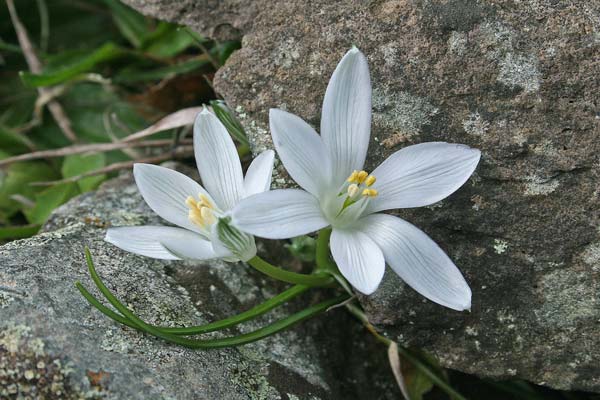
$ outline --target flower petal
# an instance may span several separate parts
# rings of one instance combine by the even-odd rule
[[[199,172],[204,186],[216,201],[218,206],[224,211],[231,210],[243,195],[243,175],[240,160],[234,143],[226,129],[216,116],[205,109],[198,116],[194,124],[194,153]]]
[[[243,231],[261,237],[271,239],[282,239],[300,236],[320,229],[330,224],[323,217],[317,199],[305,191],[297,189],[279,189],[257,194],[242,200],[234,210],[232,214],[233,224]]]
[[[371,114],[371,85],[367,58],[354,46],[340,61],[329,82],[323,102],[321,124],[321,132],[322,138],[332,158],[335,180],[342,182],[354,170],[362,169],[366,157],[370,136]]]
[[[330,166],[329,157],[324,147],[321,139],[314,129],[299,117],[290,113],[276,109],[270,109],[270,127],[275,148],[289,175],[304,189],[315,196],[320,196],[329,183]]]
[[[399,218],[383,214],[374,214],[359,220],[362,226],[361,230],[374,240],[380,247],[388,264],[405,282],[422,295],[439,304],[460,311],[471,308],[471,290],[461,273],[450,259],[431,238],[413,225]]]
[[[268,191],[270,188],[272,176],[275,152],[272,150],[268,150],[263,152],[254,159],[248,168],[244,181],[244,197],[247,197],[251,195]]]
[[[388,209],[418,207],[432,204],[447,197],[463,185],[475,170],[480,158],[480,151],[469,147],[465,145],[440,142],[430,142],[410,146],[398,151],[390,156],[378,167],[372,173],[377,179],[374,187],[379,191],[379,195],[371,200],[367,212],[375,212]]]
[[[211,243],[199,235],[188,230],[174,227],[160,226],[139,226],[135,227],[120,227],[108,229],[105,240],[126,251],[153,258],[170,260],[189,259],[203,260],[217,257],[213,250]]]
[[[189,210],[185,202],[188,196],[192,196],[196,197],[200,194],[206,195],[212,202],[210,195],[196,182],[192,179],[176,171],[166,168],[150,164],[146,164],[136,163],[133,169],[136,183],[144,199],[151,209],[164,219],[172,223],[193,231],[199,232],[200,228],[190,221],[188,217]]]
[[[362,293],[368,295],[372,293],[376,290],[382,279],[385,271],[385,264],[384,257],[381,250],[374,241],[369,238],[365,233],[359,231],[334,229],[332,233],[330,243],[332,255],[342,274],[349,282],[355,288]]]

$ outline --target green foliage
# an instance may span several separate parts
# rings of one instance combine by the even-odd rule
[[[60,103],[79,144],[106,143],[117,140],[146,127],[166,114],[209,101],[215,97],[205,77],[214,74],[215,61],[223,62],[240,43],[215,43],[185,28],[145,17],[117,0],[91,0],[84,2],[50,2],[46,16],[38,0],[20,0],[14,4],[43,67],[41,73],[32,73],[29,69],[6,7],[0,7],[0,64],[0,80],[0,160],[34,151],[58,149],[73,145],[47,109],[48,101],[55,100]],[[166,149],[135,149],[75,155],[15,163],[0,167],[0,240],[24,237],[35,233],[54,209],[78,194],[94,189],[112,174],[94,172],[113,163],[159,154]],[[38,87],[52,89],[53,98],[38,95]],[[156,138],[171,138],[179,133],[174,130],[158,133]],[[40,19],[49,21],[48,37],[40,27]],[[190,93],[181,93],[180,87],[191,87]],[[80,179],[68,180],[86,173],[95,173]],[[55,181],[63,183],[43,184]]]
[[[79,54],[71,54],[72,63],[64,63],[63,66],[55,71],[47,71],[40,74],[34,74],[27,72],[21,72],[20,75],[23,82],[30,87],[39,87],[55,85],[66,81],[84,72],[87,72],[103,62],[110,61],[127,53],[112,43],[107,43],[86,56]]]
[[[64,178],[70,178],[92,171],[99,169],[105,166],[106,162],[106,156],[102,153],[97,153],[93,154],[77,154],[66,156],[61,169]],[[86,192],[94,189],[106,179],[106,174],[101,174],[99,175],[86,177],[78,180],[77,182],[80,192]]]
[[[304,262],[311,262],[315,261],[316,247],[316,242],[314,238],[307,236],[300,236],[291,239],[291,243],[286,245],[287,248],[293,256]]]
[[[426,394],[433,390],[434,384],[430,378],[420,369],[415,367],[412,363],[406,361],[402,363],[402,371],[406,386],[406,389],[411,400],[422,400]],[[437,376],[442,378],[446,382],[448,381],[445,373],[434,358],[423,352],[415,352],[413,349],[413,355],[417,357],[423,364],[428,366]]]
[[[58,174],[50,168],[47,164],[40,162],[24,162],[11,165],[5,169],[0,177],[0,222],[5,223],[9,222],[9,218],[13,216],[19,211],[28,209],[28,205],[21,202],[14,196],[19,196],[26,199],[32,199],[44,189],[34,186],[29,183],[55,179],[58,178]]]
[[[50,187],[35,195],[35,205],[33,208],[25,210],[24,213],[30,223],[36,224],[40,224],[44,223],[53,210],[64,203],[72,197],[78,194],[79,192],[77,184],[73,183],[66,183],[64,184],[60,184]]]
[[[34,224],[19,226],[0,226],[0,240],[14,239],[25,238],[33,235],[39,231],[40,225]]]

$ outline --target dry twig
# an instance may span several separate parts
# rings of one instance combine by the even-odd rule
[[[200,111],[202,111],[202,107],[193,107],[189,108],[186,108],[166,116],[152,125],[144,129],[126,137],[121,141],[128,142],[144,138],[158,132],[170,129],[192,124],[195,118]]]
[[[16,11],[13,0],[6,0],[6,2],[14,28],[16,32],[19,43],[31,72],[37,74],[41,73],[42,69],[42,65],[35,52],[26,30],[24,26],[21,22]],[[61,104],[55,100],[51,100],[47,104],[49,111],[65,136],[73,143],[78,142],[78,138],[72,128],[71,123],[64,110]],[[38,93],[42,96],[48,96],[49,89],[45,88],[38,88]]]
[[[87,177],[99,175],[124,169],[132,168],[135,163],[143,163],[154,164],[172,159],[183,158],[193,155],[193,146],[184,146],[170,153],[135,160],[116,163],[110,165],[96,170],[91,171],[75,176],[59,180],[42,182],[33,182],[29,184],[32,186],[54,186],[52,185],[74,182]]]
[[[127,148],[140,147],[159,147],[174,146],[173,139],[165,139],[163,140],[152,140],[136,142],[125,142],[101,143],[81,145],[74,145],[56,149],[46,150],[23,154],[16,156],[0,160],[0,166],[2,166],[16,162],[45,158],[50,158],[61,157],[76,154],[105,152]],[[191,141],[184,141],[180,144],[191,144]]]

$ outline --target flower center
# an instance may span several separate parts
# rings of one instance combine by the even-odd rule
[[[339,188],[336,192],[331,193],[323,199],[321,205],[323,213],[332,226],[337,227],[344,227],[353,223],[359,219],[366,208],[370,200],[378,195],[378,191],[373,188],[377,178],[365,171],[353,171],[352,173]]]
[[[378,196],[378,191],[370,187],[376,182],[375,176],[369,174],[363,170],[359,171],[355,170],[347,179],[339,193],[338,196],[343,196],[344,194],[343,188],[346,187],[346,197],[339,213],[341,214],[346,208],[361,200],[361,198],[370,198]]]
[[[185,202],[189,209],[188,218],[195,224],[202,228],[207,229],[218,220],[215,216],[215,207],[204,194],[198,194],[198,200],[192,196],[188,196],[185,201]]]

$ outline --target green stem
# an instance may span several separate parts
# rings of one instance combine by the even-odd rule
[[[399,353],[425,375],[435,384],[443,390],[454,400],[468,400],[451,387],[445,380],[441,378],[426,364],[412,354],[405,348],[399,345],[397,347]],[[353,304],[346,304],[346,308],[358,319],[361,321],[368,331],[374,335],[376,339],[387,346],[391,345],[393,342],[379,333],[369,321],[367,316],[360,308]]]
[[[332,271],[336,271],[338,269],[335,265],[331,260],[329,254],[329,243],[332,230],[331,228],[326,228],[319,231],[316,242],[316,262],[318,270]]]
[[[228,318],[203,325],[187,327],[166,327],[147,324],[164,333],[175,335],[196,335],[215,331],[227,328],[241,323],[264,314],[269,311],[306,291],[309,287],[300,285],[296,285],[278,295],[251,309],[234,316]],[[103,305],[78,282],[75,285],[84,297],[95,307],[104,314],[120,323],[124,324],[133,328],[137,328],[137,326],[113,311]]]
[[[334,282],[333,278],[326,274],[320,273],[308,275],[309,274],[302,274],[291,272],[275,266],[267,262],[258,256],[256,256],[246,262],[257,270],[270,277],[284,282],[314,287],[318,287],[331,286]]]
[[[325,311],[330,307],[346,299],[346,296],[340,296],[307,308],[297,313],[258,330],[237,336],[225,338],[206,340],[196,340],[168,334],[156,329],[152,326],[147,324],[139,318],[119,301],[108,289],[101,280],[96,271],[88,248],[85,249],[86,260],[91,277],[98,288],[111,304],[130,322],[136,326],[136,329],[141,330],[163,339],[169,342],[191,348],[217,348],[235,346],[249,343],[274,334],[306,319]],[[98,303],[97,299],[93,299]]]
[[[316,242],[316,263],[317,267],[315,271],[321,272],[325,272],[333,276],[338,283],[350,296],[354,295],[353,289],[342,275],[337,266],[330,256],[329,244],[332,231],[332,228],[325,228],[319,231]]]

